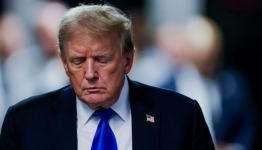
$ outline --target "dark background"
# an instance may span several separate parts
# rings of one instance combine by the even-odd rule
[[[207,0],[206,7],[206,15],[216,21],[220,26],[224,36],[224,54],[225,58],[224,62],[229,65],[233,66],[239,70],[246,77],[247,83],[249,83],[250,90],[253,96],[252,103],[255,108],[255,112],[258,121],[257,124],[260,128],[262,124],[261,118],[262,110],[261,112],[262,104],[262,97],[261,93],[262,89],[262,74],[261,67],[262,61],[261,57],[262,51],[262,10],[262,1],[258,0]],[[261,128],[259,132],[258,130],[256,145],[255,149],[262,149],[261,143],[259,143],[261,138]]]

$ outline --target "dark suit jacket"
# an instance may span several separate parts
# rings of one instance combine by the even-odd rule
[[[134,150],[214,150],[214,146],[200,107],[196,101],[174,92],[153,87],[129,80],[129,96],[131,105],[132,125],[132,141]],[[0,139],[0,150],[77,150],[77,125],[76,96],[71,84],[61,89],[41,95],[32,97],[22,101],[15,105],[10,107],[5,118]],[[146,119],[146,114],[153,116],[155,120],[155,123],[148,122]]]

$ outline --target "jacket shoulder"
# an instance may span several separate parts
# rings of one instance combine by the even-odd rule
[[[195,107],[196,103],[196,100],[194,100],[186,96],[176,92],[169,90],[156,87],[155,87],[138,82],[134,81],[132,81],[132,84],[147,97],[153,100],[157,104],[161,106],[163,105],[165,107],[182,107]]]
[[[11,106],[13,111],[15,112],[17,111],[21,111],[25,112],[27,110],[35,110],[35,111],[44,109],[44,108],[52,106],[59,98],[60,95],[62,91],[70,85],[66,86],[57,90],[45,93],[38,95],[33,96],[26,99],[22,100],[16,104],[12,106]]]

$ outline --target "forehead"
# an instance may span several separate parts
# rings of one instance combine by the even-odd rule
[[[120,48],[121,51],[122,41],[121,34],[117,32],[112,32],[107,34],[103,34],[99,35],[100,34],[94,34],[88,31],[90,30],[86,29],[80,29],[80,30],[72,34],[70,38],[67,42],[66,44],[69,49],[74,47],[74,49],[83,50],[88,50],[109,49],[116,49]]]

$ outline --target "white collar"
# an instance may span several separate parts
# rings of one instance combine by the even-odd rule
[[[128,97],[129,93],[129,87],[126,75],[125,78],[124,85],[121,91],[121,93],[118,100],[111,106],[111,108],[123,121],[127,121],[127,120],[129,117],[131,112],[130,107],[130,102]],[[95,110],[90,109],[88,106],[78,99],[77,95],[76,97],[77,109],[78,127],[81,127],[85,125],[85,124],[90,118],[94,112]]]
[[[124,85],[121,92],[119,99],[111,106],[111,109],[115,111],[115,113],[119,115],[122,119],[123,121],[127,121],[127,120],[129,117],[131,112],[130,105],[129,96],[128,98],[129,94],[129,86],[128,81],[126,76],[125,75],[125,80]]]

